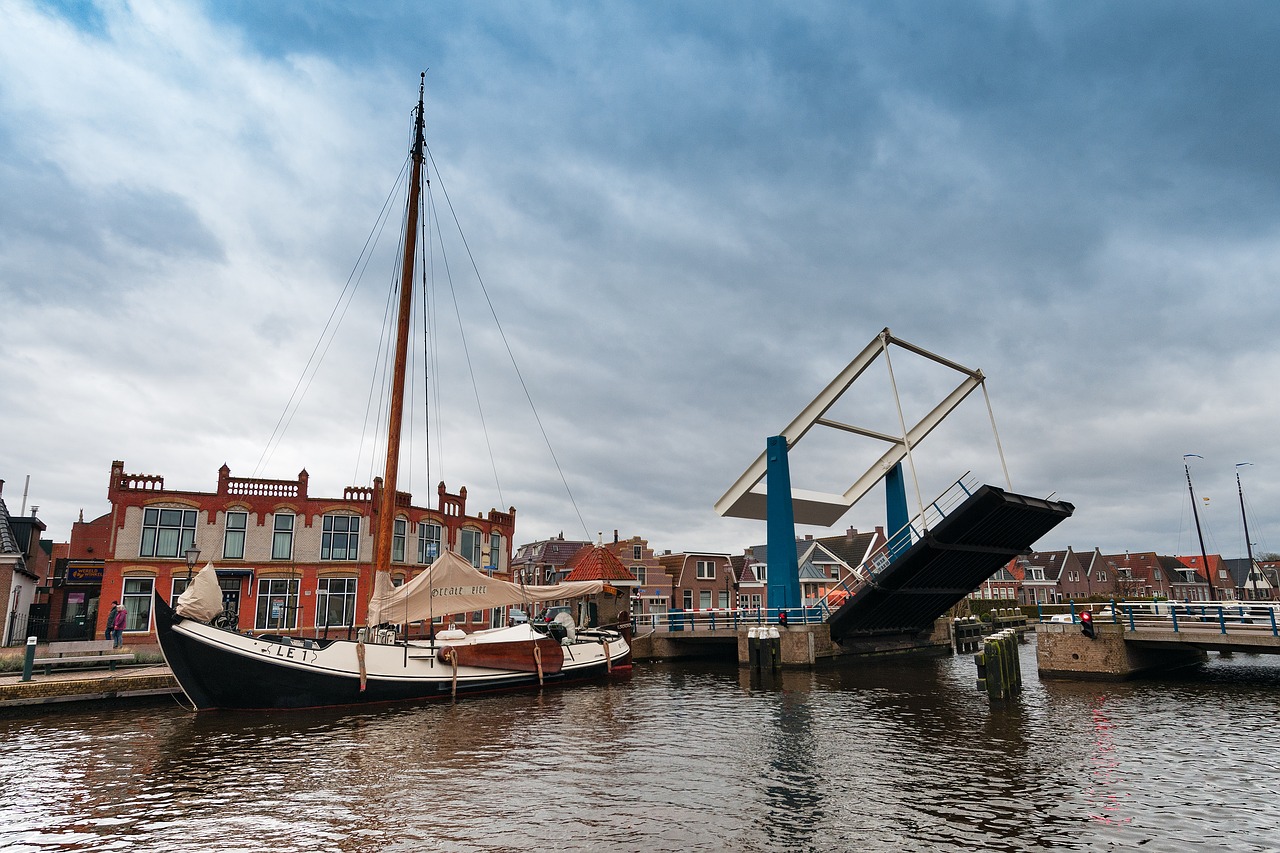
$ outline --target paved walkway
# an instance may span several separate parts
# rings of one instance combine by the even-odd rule
[[[0,673],[0,707],[6,707],[177,693],[181,692],[168,667],[162,663],[152,665],[122,666],[113,671],[106,668],[68,670],[55,668],[50,675],[44,675],[42,666],[36,668],[30,681],[21,681],[22,671]]]

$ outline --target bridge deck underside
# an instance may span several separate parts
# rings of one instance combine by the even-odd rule
[[[828,619],[833,639],[884,634],[917,633],[931,628],[936,619],[965,597],[1013,557],[1028,550],[1038,539],[1075,511],[1072,504],[1017,495],[985,484],[929,532],[878,574],[874,582],[858,590]]]

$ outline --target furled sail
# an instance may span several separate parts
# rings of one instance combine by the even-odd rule
[[[175,610],[178,615],[202,622],[208,622],[223,612],[222,593],[217,577],[216,570],[211,561],[198,572],[178,599]]]
[[[460,613],[531,602],[553,601],[598,593],[605,587],[602,581],[573,582],[541,586],[525,586],[491,577],[478,570],[458,554],[446,551],[437,558],[427,570],[405,585],[389,590],[375,580],[375,590],[369,605],[368,624],[417,622]]]

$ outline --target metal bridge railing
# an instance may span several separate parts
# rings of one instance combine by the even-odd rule
[[[1214,602],[1168,601],[1136,602],[1118,602],[1114,600],[1097,608],[1094,621],[1105,620],[1125,625],[1130,632],[1145,629],[1171,630],[1175,633],[1192,631],[1201,634],[1211,630],[1223,635],[1234,631],[1253,634],[1268,633],[1273,637],[1280,638],[1280,603],[1249,601]],[[1079,621],[1075,602],[1070,602],[1065,612],[1046,619],[1047,608],[1038,606],[1040,621]],[[1091,609],[1082,605],[1081,609]]]
[[[631,619],[632,629],[637,636],[652,633],[663,633],[708,630],[736,630],[740,628],[765,625],[776,625],[783,621],[782,614],[786,614],[785,624],[816,624],[824,621],[827,615],[819,606],[811,604],[798,609],[788,610],[765,608],[720,609],[702,610],[673,610],[662,613],[645,613],[633,615]]]
[[[850,597],[866,586],[874,584],[879,575],[898,557],[926,535],[976,491],[980,484],[967,472],[946,489],[903,527],[888,537],[885,543],[874,551],[842,581],[813,604],[824,614],[820,621],[824,621]]]

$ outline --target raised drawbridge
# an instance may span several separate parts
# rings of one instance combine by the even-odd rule
[[[769,610],[810,621],[814,608],[826,616],[833,639],[917,634],[932,629],[933,623],[1017,554],[1028,551],[1038,539],[1075,511],[1071,503],[1027,496],[962,477],[928,503],[920,495],[912,450],[978,387],[986,394],[983,372],[965,367],[892,336],[887,327],[778,435],[767,438],[766,449],[714,506],[719,515],[767,520]],[[802,600],[794,524],[831,526],[882,480],[886,486],[886,540],[846,577],[832,583],[817,600]],[[792,488],[788,452],[816,425],[883,442],[888,448],[845,492],[834,494]],[[833,420],[827,415],[839,399],[870,366],[883,357],[902,430],[895,435]],[[961,381],[926,415],[913,425],[906,422],[893,373],[891,346],[901,349],[958,373]],[[908,509],[904,461],[915,485],[917,511],[913,516]],[[997,433],[996,444],[1008,486],[1008,475]]]

